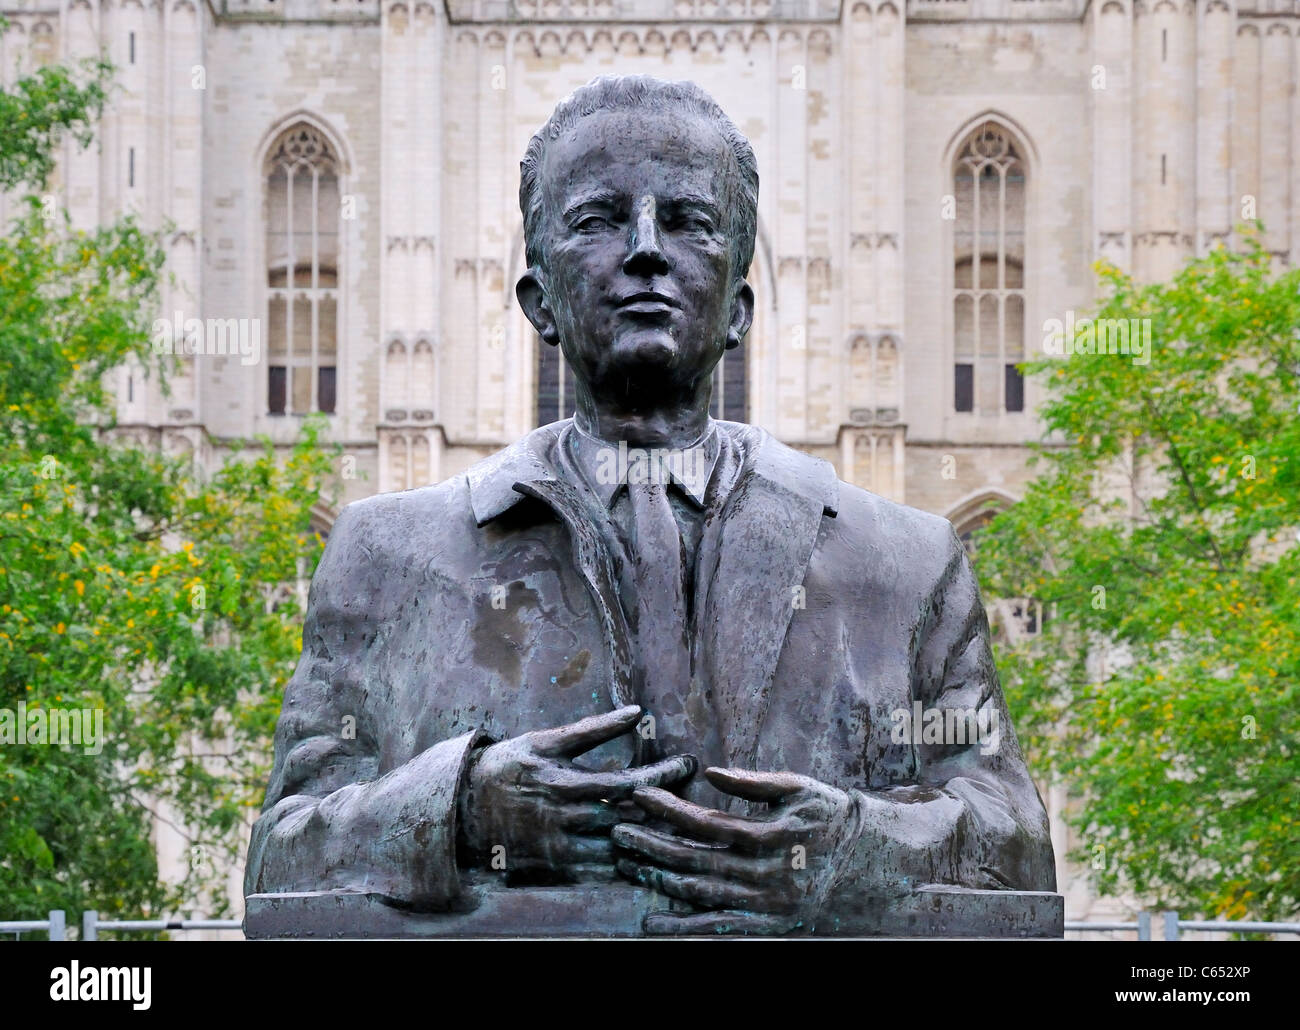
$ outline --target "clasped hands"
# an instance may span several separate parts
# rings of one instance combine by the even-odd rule
[[[833,882],[838,863],[855,830],[855,807],[850,794],[809,777],[791,773],[709,768],[703,774],[722,793],[768,806],[760,814],[743,816],[701,807],[665,789],[684,784],[698,769],[694,756],[670,757],[651,765],[609,772],[593,772],[574,765],[573,758],[633,730],[643,712],[632,706],[556,728],[526,733],[485,748],[472,759],[458,808],[462,840],[478,860],[517,875],[544,874],[569,883],[624,878],[690,905],[690,910],[651,914],[643,928],[651,934],[777,934],[808,931]],[[673,831],[645,825],[655,820]]]

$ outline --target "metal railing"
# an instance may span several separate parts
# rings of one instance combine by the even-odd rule
[[[64,910],[51,910],[45,920],[10,921],[0,922],[0,933],[6,934],[13,933],[16,939],[21,939],[21,934],[29,932],[44,932],[48,934],[48,940],[55,941],[61,941],[66,940],[66,919]]]
[[[1136,932],[1138,940],[1180,940],[1182,931],[1246,933],[1300,934],[1300,922],[1279,922],[1224,920],[1181,920],[1175,911],[1154,912],[1139,912],[1136,921],[1064,921],[1064,932]],[[100,920],[97,911],[84,911],[81,922],[81,941],[96,941],[100,931],[150,932],[165,931],[242,931],[242,922],[238,920],[195,919],[191,920]],[[0,934],[13,934],[17,940],[25,933],[46,933],[49,941],[68,940],[65,910],[51,910],[45,920],[0,921]],[[1154,938],[1152,934],[1153,924],[1159,927],[1162,936]]]
[[[191,920],[100,920],[97,911],[86,911],[82,913],[80,940],[96,941],[100,931],[146,932],[199,930],[242,931],[242,922],[238,920],[195,919]],[[49,941],[64,941],[68,939],[65,910],[51,910],[45,920],[0,921],[0,934],[13,934],[17,940],[25,933],[46,933]]]
[[[96,911],[85,911],[82,918],[82,941],[97,941],[99,931],[122,931],[133,932],[184,930],[242,930],[242,922],[238,920],[161,920],[100,920]]]
[[[1136,932],[1138,940],[1179,940],[1183,930],[1210,932],[1245,933],[1300,934],[1300,922],[1283,922],[1220,920],[1181,920],[1176,911],[1165,911],[1154,913],[1144,911],[1137,914],[1137,920],[1132,922],[1122,921],[1066,921],[1063,926],[1066,932],[1092,932],[1103,931]],[[1153,937],[1153,914],[1156,918],[1155,923],[1161,934],[1159,938]]]

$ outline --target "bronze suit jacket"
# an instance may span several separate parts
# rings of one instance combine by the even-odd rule
[[[312,583],[301,659],[285,693],[265,807],[252,832],[245,894],[332,890],[376,892],[414,910],[439,911],[463,905],[466,885],[456,857],[456,798],[473,747],[636,703],[640,670],[605,544],[586,516],[575,487],[558,476],[552,456],[563,422],[547,426],[439,485],[354,502],[339,515]],[[829,464],[795,451],[754,426],[718,421],[743,453],[742,471],[719,516],[708,519],[699,548],[693,645],[727,765],[802,773],[852,793],[863,818],[821,916],[832,920],[864,893],[937,883],[984,889],[1055,890],[1055,875],[1046,815],[1011,728],[990,650],[987,620],[968,559],[949,522],[840,482]],[[896,731],[895,711],[925,709],[979,710],[998,719],[999,744],[929,743]],[[634,745],[625,737],[588,754],[582,763],[603,769],[629,764]]]

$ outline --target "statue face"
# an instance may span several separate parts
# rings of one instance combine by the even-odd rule
[[[634,408],[649,407],[662,398],[688,392],[715,367],[726,347],[738,345],[752,319],[752,290],[732,269],[729,202],[733,158],[721,133],[704,118],[678,110],[660,111],[599,111],[583,118],[547,147],[541,177],[544,268],[529,270],[517,287],[521,305],[546,342],[559,343],[582,391],[584,383],[594,396],[617,396]]]

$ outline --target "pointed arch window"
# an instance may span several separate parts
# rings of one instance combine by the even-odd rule
[[[736,422],[746,422],[746,346],[742,345],[725,351],[723,357],[714,370],[712,392],[710,402],[710,414],[713,418]]]
[[[533,334],[537,357],[536,425],[542,426],[571,417],[574,413],[576,405],[574,380],[559,346],[553,346],[542,341],[539,335]]]
[[[268,411],[272,414],[334,413],[337,399],[339,244],[340,185],[338,156],[328,140],[313,126],[300,124],[284,132],[270,149],[266,165],[266,212]]]
[[[1026,176],[1022,145],[1002,126],[989,121],[970,134],[959,150],[952,171],[956,212],[953,242],[954,410],[982,414],[1024,410],[1024,379],[1016,366],[1025,360],[1025,246]]]

